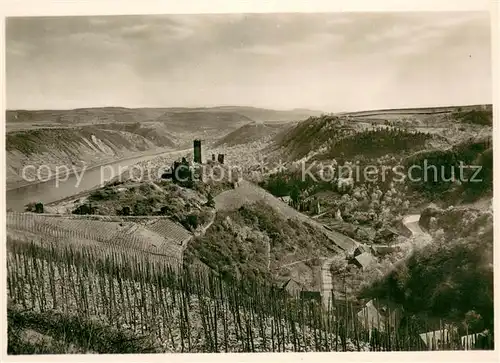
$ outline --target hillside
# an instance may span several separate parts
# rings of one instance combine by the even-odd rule
[[[319,286],[317,273],[318,267],[314,268],[311,264],[294,265],[295,269],[288,269],[284,266],[299,261],[317,259],[316,264],[322,256],[334,255],[338,253],[336,249],[331,247],[331,241],[322,230],[306,222],[293,218],[288,219],[264,202],[260,201],[252,204],[246,204],[236,210],[230,211],[219,211],[215,220],[204,236],[196,239],[188,246],[186,260],[197,258],[214,269],[221,272],[226,277],[251,279],[263,282],[270,278],[291,277],[302,283],[307,290],[318,290]]]
[[[252,107],[238,106],[220,106],[216,107],[176,107],[142,108],[108,107],[83,108],[68,110],[6,110],[6,124],[21,124],[38,123],[42,124],[55,123],[62,125],[71,125],[94,123],[123,122],[127,123],[157,121],[172,121],[174,126],[185,121],[192,122],[198,122],[205,117],[210,121],[219,118],[223,123],[231,118],[237,122],[241,119],[248,122],[252,120],[263,122],[269,121],[274,122],[283,122],[304,120],[310,116],[319,116],[322,112],[313,110],[302,109],[288,110],[276,110]]]
[[[100,108],[83,108],[68,110],[6,110],[6,123],[27,123],[31,122],[48,123],[72,124],[91,123],[120,122],[134,122],[151,121],[162,115],[165,111],[160,108],[148,108],[132,109],[121,107],[104,107]]]
[[[134,124],[125,124],[121,128],[116,128],[112,125],[103,126],[98,125],[69,128],[48,128],[9,132],[6,136],[7,183],[9,188],[22,180],[22,170],[25,165],[33,165],[36,169],[41,165],[48,165],[53,172],[57,166],[63,166],[80,168],[84,165],[90,167],[104,162],[108,162],[135,155],[140,152],[170,148],[174,148],[177,144],[160,128],[149,128]],[[26,172],[33,172],[33,169]]]
[[[474,110],[480,110],[492,113],[492,104],[488,105],[478,105],[456,106],[431,107],[415,108],[388,109],[370,110],[338,113],[338,115],[347,115],[353,117],[364,117],[377,116],[381,117],[386,116],[397,116],[395,115],[403,116],[416,115],[414,116],[432,115],[447,114],[455,112],[468,112]]]
[[[166,111],[154,121],[165,123],[167,124],[169,129],[178,132],[188,131],[207,130],[215,129],[216,130],[222,130],[235,129],[245,123],[252,122],[251,119],[236,112],[222,111],[210,111],[206,112],[202,111],[191,111],[177,112]]]
[[[491,197],[493,189],[493,157],[492,140],[489,138],[473,139],[453,146],[445,150],[426,150],[415,154],[404,160],[405,167],[410,168],[413,164],[421,167],[420,172],[417,168],[412,174],[415,181],[408,181],[411,189],[426,196],[432,200],[446,200],[450,203],[469,202],[485,197]],[[471,167],[466,167],[460,170],[461,165]]]
[[[214,146],[216,147],[225,145],[229,147],[244,144],[251,143],[259,140],[271,138],[281,130],[285,126],[281,124],[265,123],[249,123],[231,132],[216,142]]]
[[[121,123],[116,122],[112,123],[95,124],[96,127],[106,130],[113,130],[140,135],[141,136],[156,143],[160,143],[165,144],[166,147],[174,147],[177,140],[176,136],[168,131],[168,127],[160,122],[149,122]]]
[[[349,135],[353,135],[356,131],[356,125],[349,125],[341,118],[333,116],[322,116],[320,117],[311,117],[306,120],[299,123],[295,126],[282,132],[275,137],[275,142],[277,146],[283,149],[283,153],[287,155],[290,160],[302,158],[312,152],[316,152],[332,140],[340,139]]]
[[[466,326],[470,332],[480,333],[485,328],[492,329],[493,325],[493,220],[491,211],[484,211],[466,208],[449,208],[445,210],[431,207],[423,211],[420,222],[433,236],[434,242],[426,248],[417,252],[370,292],[371,296],[383,296],[388,297],[403,305],[408,314],[424,320],[431,318],[457,323],[464,331]],[[470,321],[469,317],[474,317],[474,321]]]
[[[291,161],[303,158],[320,160],[343,157],[351,160],[357,156],[364,156],[370,158],[383,156],[389,154],[398,154],[425,149],[431,142],[436,141],[442,143],[447,143],[441,136],[423,132],[394,127],[367,127],[343,117],[333,116],[322,116],[318,118],[312,117],[279,134],[275,138],[275,144],[282,155]]]
[[[312,116],[320,116],[323,112],[316,110],[303,109],[281,110],[275,110],[252,107],[236,106],[221,106],[212,108],[214,110],[236,112],[249,118],[256,121],[269,122],[275,122],[279,121],[283,122],[294,121],[300,121]]]

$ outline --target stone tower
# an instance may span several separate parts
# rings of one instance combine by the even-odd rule
[[[194,141],[194,162],[197,163],[201,164],[202,162],[202,157],[201,144],[201,140],[197,139],[195,140]]]

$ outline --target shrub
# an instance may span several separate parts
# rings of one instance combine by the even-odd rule
[[[139,201],[134,205],[133,210],[133,214],[137,216],[147,215],[150,214],[151,210],[151,206],[146,203],[147,202],[141,201]]]
[[[112,200],[116,198],[117,194],[115,190],[109,187],[104,187],[104,188],[97,190],[90,194],[89,199],[89,200],[98,201]]]
[[[192,230],[197,228],[199,224],[199,220],[198,215],[194,214],[189,214],[182,222],[183,226],[188,229],[191,230]]]

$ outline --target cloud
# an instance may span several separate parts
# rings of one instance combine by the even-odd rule
[[[362,108],[375,104],[405,102],[426,103],[431,94],[437,102],[450,102],[446,95],[453,93],[460,100],[469,97],[467,89],[451,92],[461,77],[461,84],[472,84],[477,97],[490,98],[490,90],[479,85],[488,81],[490,65],[489,17],[486,13],[297,13],[293,14],[244,14],[162,15],[16,18],[8,18],[6,28],[7,88],[9,107],[28,107],[32,99],[40,106],[55,107],[59,102],[69,104],[68,93],[77,102],[96,104],[104,99],[126,105],[135,105],[147,103],[181,105],[185,102],[226,104],[250,101],[257,106],[261,104],[283,108],[322,106],[328,110],[340,107]],[[429,93],[423,78],[437,90]],[[404,79],[411,79],[415,86],[412,90]],[[123,89],[122,79],[127,80],[128,92]],[[71,79],[72,91],[64,89]],[[460,69],[467,69],[468,74],[461,74]],[[358,91],[360,87],[365,90],[361,96]]]

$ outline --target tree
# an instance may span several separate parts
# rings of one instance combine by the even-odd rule
[[[473,310],[469,310],[465,315],[465,317],[463,323],[464,327],[470,332],[468,333],[477,333],[481,332],[484,328],[484,323],[482,318],[480,314]]]
[[[291,191],[290,193],[290,197],[294,205],[294,206],[298,206],[300,201],[300,191],[298,187],[296,186],[294,186]]]
[[[44,213],[44,207],[43,203],[39,202],[35,204],[35,213]]]
[[[215,206],[215,201],[211,192],[209,192],[207,196],[207,200],[206,205],[207,206],[211,208],[214,208]]]

